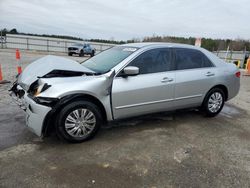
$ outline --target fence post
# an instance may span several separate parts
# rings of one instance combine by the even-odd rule
[[[67,52],[67,41],[65,41],[65,52]]]
[[[47,52],[49,52],[49,40],[47,38]]]
[[[232,49],[230,52],[230,58],[232,62],[233,53]]]
[[[247,50],[243,51],[242,60],[240,64],[240,68],[244,68],[244,66],[246,55],[246,51]]]
[[[28,40],[30,39],[26,38],[27,40],[27,50],[29,50],[29,44]]]
[[[0,35],[1,39],[1,48],[3,48],[3,43],[4,39],[3,41],[2,29],[1,31],[1,37]]]

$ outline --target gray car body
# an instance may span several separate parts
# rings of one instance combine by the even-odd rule
[[[38,97],[46,97],[59,99],[78,94],[91,97],[98,101],[104,110],[107,121],[109,121],[163,111],[168,111],[185,108],[196,107],[201,106],[204,99],[209,90],[216,86],[224,87],[227,91],[226,101],[232,98],[239,92],[240,83],[239,79],[234,75],[239,69],[233,64],[226,63],[210,52],[204,49],[189,45],[166,43],[136,43],[132,44],[127,44],[122,46],[134,47],[139,49],[133,53],[105,74],[99,75],[87,75],[71,77],[39,78],[39,84],[48,83],[51,87],[38,95]],[[119,77],[118,74],[135,58],[144,52],[156,48],[182,48],[195,49],[200,51],[207,56],[214,65],[214,67],[182,70],[176,70],[164,72],[140,75],[124,77]],[[42,136],[46,118],[48,113],[53,109],[50,107],[38,104],[28,96],[27,89],[37,76],[34,75],[30,76],[24,71],[17,83],[25,90],[25,94],[21,102],[32,106],[33,112],[28,109],[26,110],[27,116],[27,124],[38,136]],[[65,70],[69,70],[69,60],[65,60],[62,64],[64,58],[52,57],[52,61],[57,61],[62,63],[59,69]],[[37,66],[31,64],[26,70],[33,71]],[[52,70],[56,68],[51,63],[51,67],[47,65],[47,69]],[[79,70],[79,66],[72,62],[76,66],[70,69]],[[88,70],[81,65],[84,72]]]

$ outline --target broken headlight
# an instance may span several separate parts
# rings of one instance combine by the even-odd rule
[[[35,97],[33,98],[36,103],[41,104],[47,106],[53,106],[60,100],[56,98],[44,97]]]
[[[33,93],[34,93],[34,96],[37,96],[38,95],[49,88],[50,87],[52,86],[50,85],[46,84],[48,83],[43,83],[45,84],[40,85],[37,87],[35,89]]]

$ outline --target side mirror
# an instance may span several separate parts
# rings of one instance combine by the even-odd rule
[[[129,67],[125,67],[123,70],[123,75],[126,76],[134,76],[139,74],[139,68],[134,66],[127,66]]]

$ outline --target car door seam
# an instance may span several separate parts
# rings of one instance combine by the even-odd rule
[[[115,107],[115,109],[121,109],[134,107],[146,105],[161,103],[166,102],[174,101],[178,100],[189,99],[198,97],[202,97],[204,95],[200,94],[198,95],[194,95],[190,96],[182,97],[171,99],[161,100],[157,101],[153,101],[149,102],[141,103],[134,104],[121,106]]]

